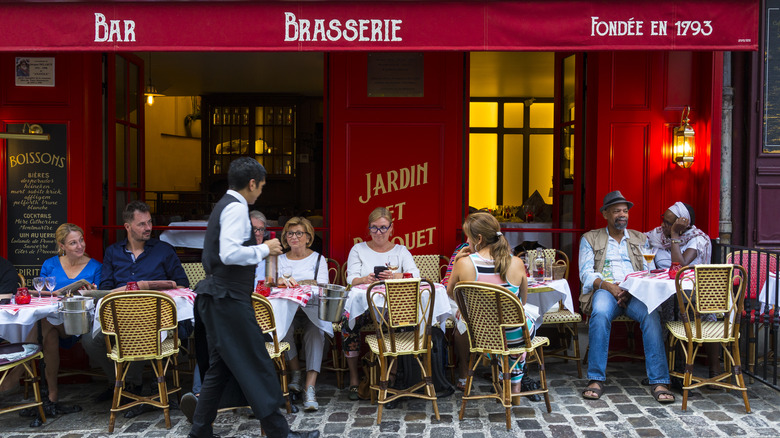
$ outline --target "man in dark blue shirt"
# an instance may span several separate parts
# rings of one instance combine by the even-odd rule
[[[127,232],[127,239],[116,243],[107,248],[104,255],[100,286],[101,290],[109,290],[123,286],[129,281],[173,280],[177,285],[188,287],[189,281],[172,246],[155,238],[151,238],[152,222],[149,208],[144,202],[134,201],[127,205],[123,213],[124,225]]]

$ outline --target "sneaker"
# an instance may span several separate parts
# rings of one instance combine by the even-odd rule
[[[291,392],[299,393],[302,391],[300,382],[301,380],[301,371],[292,371],[292,375],[290,381],[288,385],[288,390]]]
[[[188,422],[192,424],[195,410],[197,405],[198,399],[191,391],[182,396],[180,404],[180,409],[182,413],[186,416]]]
[[[360,398],[357,385],[354,385],[349,387],[349,400],[356,401],[360,400]]]
[[[308,386],[308,387],[305,393],[303,405],[305,411],[317,411],[319,406],[316,400],[316,395],[314,386]]]

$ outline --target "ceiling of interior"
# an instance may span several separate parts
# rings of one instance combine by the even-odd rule
[[[153,52],[137,53],[146,63],[147,83],[151,67],[152,82],[158,91],[170,96],[189,96],[216,93],[290,93],[322,97],[324,85],[324,54],[320,52],[311,53],[289,52]],[[506,96],[517,97],[554,97],[554,52],[471,52],[471,95],[482,97]]]

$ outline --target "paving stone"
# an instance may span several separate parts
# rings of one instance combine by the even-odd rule
[[[422,434],[425,430],[427,426],[424,424],[407,424],[405,425],[406,429],[406,434]]]
[[[618,420],[618,416],[614,412],[608,411],[605,411],[597,413],[597,417],[600,421],[605,422],[613,422]]]
[[[590,412],[586,407],[582,406],[565,406],[565,407],[569,412],[571,414],[575,415],[579,415],[586,414]]]
[[[732,418],[727,413],[719,411],[706,411],[702,413],[712,421],[721,422],[732,421]]]
[[[613,394],[611,395],[607,395],[606,398],[613,403],[617,404],[624,403],[630,403],[632,402],[631,398],[624,394]]]
[[[536,420],[525,419],[521,420],[516,420],[515,422],[519,429],[524,430],[541,429],[541,424]]]
[[[346,428],[346,424],[342,423],[327,423],[329,424],[325,424],[324,429],[321,433],[330,434],[343,434]]]
[[[544,412],[542,416],[544,421],[548,423],[567,423],[568,421],[566,417],[559,413],[554,412],[550,413]]]
[[[641,417],[630,417],[627,419],[633,428],[648,428],[653,426],[653,422],[643,416]]]
[[[430,438],[450,438],[455,437],[455,433],[454,429],[445,427],[432,427],[430,433]]]
[[[592,431],[587,430],[583,431],[584,438],[606,438],[606,436],[603,432],[599,431]]]
[[[595,421],[594,420],[591,416],[573,416],[572,419],[574,423],[575,424],[580,427],[595,427],[596,425]]]
[[[527,408],[521,407],[523,408],[513,408],[512,413],[513,417],[518,418],[535,418],[537,413],[535,409],[531,408]]]
[[[400,431],[401,423],[398,421],[387,421],[383,419],[382,423],[379,426],[380,431],[383,432],[396,432]]]
[[[357,418],[353,421],[352,426],[353,427],[369,427],[375,424],[376,420],[375,418],[369,417],[365,417],[361,418]]]
[[[663,432],[657,429],[636,429],[636,433],[641,437],[660,437],[664,436]]]
[[[571,438],[576,437],[576,433],[574,431],[571,426],[565,425],[550,425],[550,429],[552,437],[557,438]]]
[[[718,428],[723,431],[726,435],[731,436],[742,436],[746,434],[742,428],[735,424],[718,424]]]
[[[478,432],[471,432],[469,433],[463,433],[462,438],[483,438],[485,437],[484,433]]]
[[[548,435],[541,431],[526,431],[525,433],[525,437],[528,438],[546,438],[549,436]]]
[[[619,412],[625,415],[636,414],[640,413],[641,412],[639,408],[635,405],[633,404],[621,404],[619,405],[615,405],[615,406]]]

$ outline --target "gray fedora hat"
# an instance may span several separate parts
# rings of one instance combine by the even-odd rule
[[[633,203],[626,200],[620,191],[613,191],[604,196],[603,205],[600,210],[602,212],[612,205],[616,204],[623,203],[627,204],[629,209],[633,207]]]

